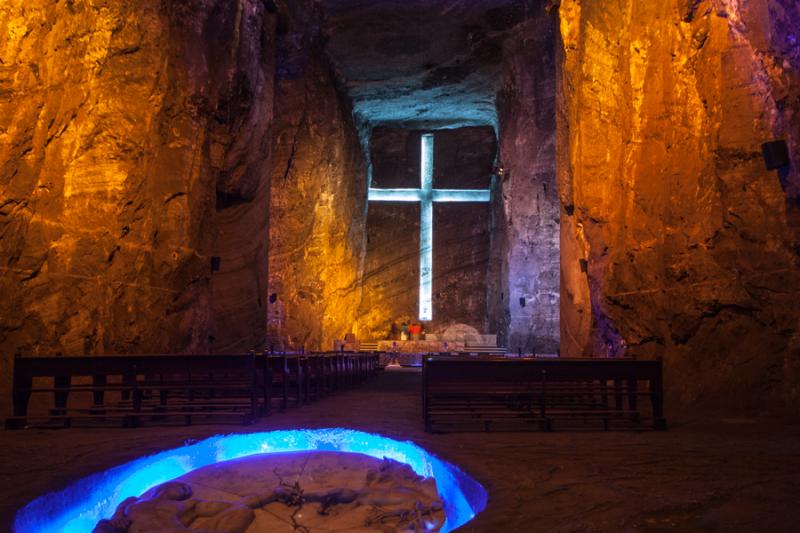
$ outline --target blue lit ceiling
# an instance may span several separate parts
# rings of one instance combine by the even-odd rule
[[[496,125],[495,97],[500,81],[504,39],[508,32],[542,5],[542,0],[320,0],[326,15],[324,29],[328,39],[327,48],[339,76],[353,101],[355,117],[361,126],[389,125],[412,128],[436,128],[475,125]]]

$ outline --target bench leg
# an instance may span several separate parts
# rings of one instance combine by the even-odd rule
[[[169,390],[163,389],[159,391],[159,405],[154,407],[154,412],[167,412],[168,410],[167,405],[169,401]],[[162,420],[166,418],[165,416],[153,415],[150,420]]]
[[[169,398],[169,391],[165,389],[164,389],[160,391],[159,392],[159,404],[161,409],[166,410],[166,408]]]
[[[664,418],[663,405],[663,385],[661,376],[658,377],[650,381],[650,392],[653,414],[653,428],[657,430],[666,430],[666,419]]]
[[[130,427],[138,427],[140,423],[140,419],[138,415],[141,411],[142,404],[143,398],[143,391],[135,387],[131,392],[132,404],[133,411],[135,414],[130,416],[129,419]]]
[[[623,411],[623,401],[622,386],[623,382],[619,379],[614,379],[615,401],[615,407],[617,411]]]
[[[122,384],[127,387],[133,387],[136,381],[136,374],[126,374],[122,376]],[[131,400],[131,390],[126,389],[121,392],[121,397],[123,401]]]
[[[66,408],[69,392],[68,390],[70,386],[71,382],[70,376],[56,376],[54,379],[54,384],[56,389],[63,389],[54,391],[54,405],[53,414],[58,415],[62,415],[66,413]]]
[[[303,382],[302,389],[303,399],[303,403],[308,403],[311,401],[310,394],[310,384],[311,376],[310,365],[308,361],[301,364],[302,368]]]
[[[258,420],[259,416],[259,409],[258,388],[258,384],[257,375],[253,372],[252,376],[250,392],[250,400],[251,404],[250,413],[252,421]]]
[[[282,405],[281,410],[286,411],[288,407],[289,378],[289,373],[285,363],[284,362],[282,382],[283,394]]]
[[[639,418],[638,407],[638,395],[637,397],[638,381],[635,379],[627,379],[627,387],[629,392],[628,397],[628,405],[631,412],[631,420],[634,422],[638,422]]]
[[[5,425],[6,429],[19,429],[24,428],[27,424],[26,417],[33,381],[31,377],[23,376],[15,376],[14,380],[12,397],[13,409],[13,414],[16,419],[6,421]]]
[[[272,384],[273,376],[271,368],[267,367],[264,373],[264,407],[265,415],[271,415],[272,394]]]
[[[304,381],[306,377],[303,370],[303,366],[298,359],[297,363],[295,376],[296,382],[296,390],[295,407],[300,406],[304,403],[305,399],[304,394]]]
[[[302,366],[298,360],[297,362],[295,378],[296,378],[296,394],[295,403],[298,407],[302,405],[303,401],[303,387],[305,376],[303,375],[303,371]]]
[[[93,378],[93,385],[97,390],[93,390],[93,407],[100,407],[104,405],[104,392],[103,388],[107,385],[107,379],[106,375],[94,375]]]
[[[324,389],[324,382],[323,384],[324,376],[324,368],[323,364],[324,362],[321,357],[316,360],[316,377],[317,375],[316,384],[316,388],[315,393],[317,399],[320,399],[323,393]]]

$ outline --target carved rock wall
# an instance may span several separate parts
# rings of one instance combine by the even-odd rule
[[[493,240],[493,269],[499,270],[501,283],[491,296],[493,311],[490,315],[496,323],[493,329],[501,333],[500,342],[514,352],[557,353],[559,349],[559,312],[560,288],[559,265],[559,206],[556,179],[556,119],[555,110],[556,68],[555,53],[558,28],[555,15],[539,9],[534,17],[517,26],[505,43],[503,85],[498,98],[498,110],[500,130],[500,163],[504,172],[497,185],[498,192],[495,207],[496,228]]]
[[[274,18],[260,1],[156,1],[96,3],[68,1],[7,0],[0,7],[0,305],[0,374],[7,385],[10,357],[18,350],[25,354],[82,353],[203,352],[212,348],[210,337],[225,346],[232,335],[247,337],[240,348],[262,345],[264,328],[229,331],[230,323],[264,324],[266,308],[234,301],[226,293],[230,280],[211,281],[210,256],[220,255],[222,270],[233,268],[249,275],[236,281],[235,294],[260,292],[256,280],[266,277],[266,263],[256,256],[267,245],[266,217],[246,215],[253,207],[264,208],[269,152],[251,153],[243,147],[262,146],[269,138]],[[238,221],[217,201],[219,192],[245,217]],[[250,241],[245,251],[221,243],[240,238],[243,233]]]
[[[339,91],[324,52],[320,32],[321,12],[311,1],[287,2],[282,10],[276,105],[281,111],[275,118],[274,155],[270,216],[269,334],[271,344],[278,348],[332,349],[334,340],[356,329],[357,312],[361,296],[360,282],[365,238],[364,225],[366,213],[366,173],[362,151],[349,102]]]
[[[766,399],[776,405],[800,405],[798,362],[800,358],[800,271],[798,257],[798,165],[800,93],[800,51],[796,32],[800,9],[792,0],[715,0],[644,2],[633,0],[606,2],[563,0],[560,7],[563,61],[559,108],[559,179],[562,210],[562,351],[568,355],[632,355],[664,358],[669,389],[684,401],[724,402],[727,407],[757,405]],[[793,166],[782,174],[766,171],[760,151],[761,143],[777,138],[788,140]]]
[[[489,203],[437,203],[433,215],[433,320],[424,324],[427,333],[442,332],[454,324],[467,324],[482,332],[488,332],[487,297],[489,286],[498,284],[488,271],[490,244],[491,210]],[[359,318],[360,334],[369,339],[387,339],[393,322],[398,324],[419,322],[420,247],[420,204],[416,202],[369,202],[367,228],[368,240],[363,284],[364,289]],[[497,142],[492,126],[424,131],[383,127],[374,128],[369,139],[372,168],[372,188],[420,188],[421,137],[423,133],[434,133],[434,153],[433,186],[440,189],[489,189],[492,184],[492,170],[497,150]]]

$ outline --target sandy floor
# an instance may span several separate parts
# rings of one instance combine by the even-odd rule
[[[585,432],[466,434],[428,435],[422,430],[418,372],[386,372],[356,390],[332,396],[320,402],[269,417],[250,427],[232,425],[94,429],[0,431],[0,530],[9,529],[14,511],[39,494],[66,486],[71,480],[159,450],[176,447],[185,441],[222,433],[301,427],[348,427],[415,441],[427,449],[460,466],[486,486],[490,495],[488,508],[461,531],[497,532],[568,531],[800,531],[800,424],[768,419],[691,415],[666,411],[671,429],[666,432]]]

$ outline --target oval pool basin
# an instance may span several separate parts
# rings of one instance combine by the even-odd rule
[[[339,428],[287,430],[242,434],[218,435],[189,445],[140,458],[82,479],[61,491],[47,494],[34,500],[17,513],[14,526],[17,533],[51,532],[68,533],[90,533],[99,520],[111,516],[122,501],[131,496],[139,496],[151,488],[204,466],[257,454],[299,451],[337,451],[363,454],[378,459],[387,458],[409,465],[417,475],[434,478],[447,518],[440,532],[450,531],[466,523],[485,508],[489,495],[479,483],[455,466],[439,459],[412,442],[395,440],[379,435]]]

